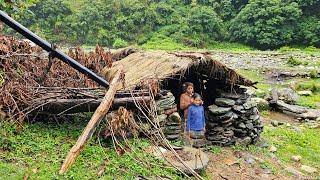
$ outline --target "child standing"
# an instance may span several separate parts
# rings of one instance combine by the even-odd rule
[[[187,130],[189,133],[191,137],[201,138],[204,136],[205,128],[205,122],[204,109],[202,105],[203,103],[201,96],[197,93],[194,93],[194,94],[192,97],[193,102],[192,105],[190,105],[188,109],[187,126]]]

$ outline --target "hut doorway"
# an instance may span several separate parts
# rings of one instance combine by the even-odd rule
[[[194,71],[189,71],[182,76],[178,76],[167,79],[164,84],[162,88],[168,90],[173,94],[175,98],[175,102],[178,106],[178,110],[179,108],[180,100],[180,96],[183,92],[182,91],[182,86],[185,82],[189,82],[193,83],[194,87],[194,91],[195,93],[199,93],[202,97],[204,102],[204,107],[207,108],[208,106],[213,104],[215,99],[219,97],[219,93],[222,89],[226,89],[231,88],[230,86],[221,81],[212,79],[208,80],[205,77]]]

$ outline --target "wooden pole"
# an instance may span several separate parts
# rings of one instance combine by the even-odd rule
[[[46,101],[49,101],[42,106],[30,112],[30,115],[49,114],[54,115],[59,114],[57,115],[64,114],[69,114],[83,112],[91,112],[95,111],[98,106],[99,106],[103,99],[103,98],[96,99],[92,98],[82,99],[61,99],[53,98]],[[128,109],[136,107],[135,106],[134,101],[139,102],[150,102],[151,98],[150,96],[140,96],[138,97],[127,97],[119,98],[115,97],[109,110],[113,110],[117,109],[121,106],[123,106]]]
[[[115,76],[110,84],[109,88],[104,97],[101,103],[96,110],[91,118],[89,122],[74,146],[72,147],[63,163],[59,172],[61,174],[65,173],[71,165],[72,165],[76,158],[80,153],[88,141],[92,136],[96,129],[96,128],[105,116],[111,106],[116,92],[121,82],[122,76],[122,69],[119,69]]]

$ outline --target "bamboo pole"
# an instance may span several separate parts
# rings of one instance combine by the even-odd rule
[[[101,103],[96,110],[91,118],[89,122],[74,146],[72,147],[63,163],[59,172],[61,174],[65,173],[74,162],[76,158],[80,153],[88,141],[92,136],[95,131],[96,128],[105,116],[111,106],[116,92],[121,82],[122,76],[122,68],[118,70],[118,71],[110,84],[109,88],[104,97]]]

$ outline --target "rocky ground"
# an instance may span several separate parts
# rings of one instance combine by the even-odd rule
[[[218,60],[224,63],[230,67],[234,69],[260,70],[268,70],[279,69],[285,70],[283,69],[294,71],[300,70],[301,67],[307,70],[320,69],[320,65],[316,63],[320,60],[320,55],[316,54],[294,53],[279,53],[271,51],[270,52],[266,51],[266,52],[239,53],[221,52],[212,52],[211,55],[213,58]],[[298,59],[308,63],[309,61],[308,65],[301,64],[299,68],[295,67],[288,67],[287,61],[291,58]]]
[[[265,131],[262,135],[261,139],[256,146],[243,147],[237,145],[230,148],[223,148],[215,147],[208,150],[210,162],[206,172],[208,179],[316,179],[320,177],[319,171],[320,165],[314,158],[320,158],[315,152],[319,147],[313,148],[312,139],[317,137],[320,132],[320,123],[317,121],[300,121],[293,117],[279,112],[271,111],[268,109],[260,109],[265,127]],[[244,73],[247,78],[258,80],[262,85],[258,86],[258,92],[263,91],[263,95],[274,86],[281,87],[294,88],[290,86],[290,82],[310,81],[310,73],[313,71],[320,72],[320,55],[300,53],[282,53],[274,52],[252,53],[239,53],[213,52],[212,57],[221,61],[230,67]],[[320,109],[317,105],[318,101],[316,93],[307,101],[317,104],[313,108]],[[318,78],[311,80],[317,84]],[[279,76],[287,76],[284,78],[279,78]],[[294,61],[292,65],[292,58]]]

